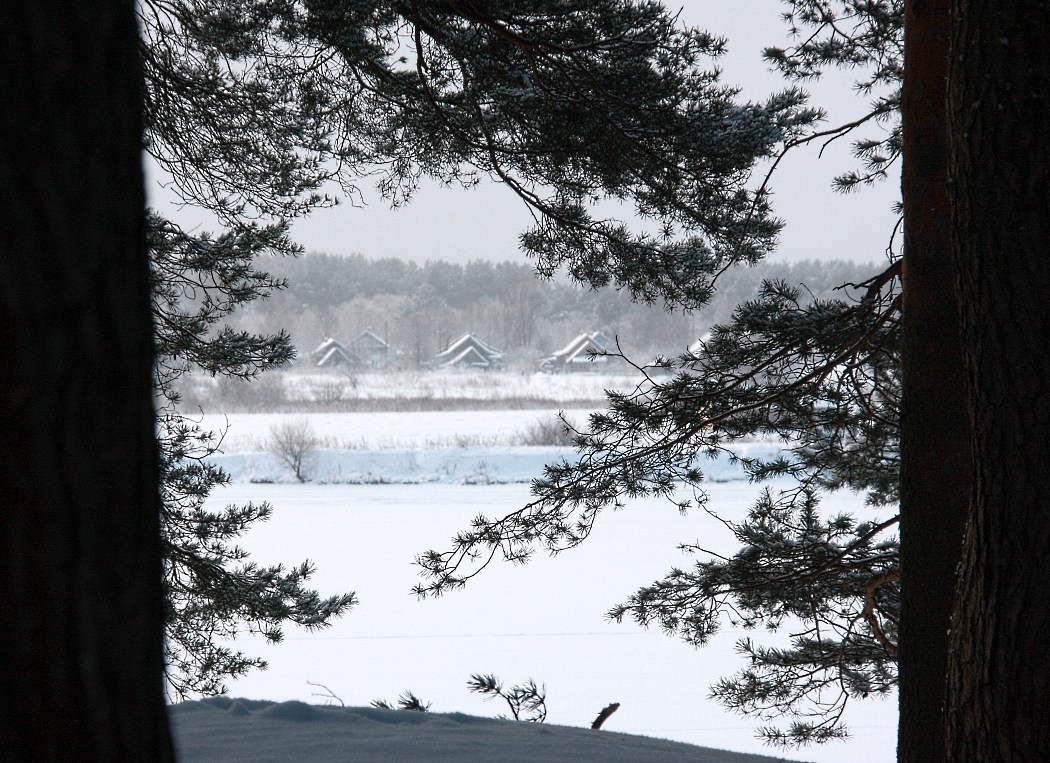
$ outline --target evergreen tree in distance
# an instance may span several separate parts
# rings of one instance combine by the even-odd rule
[[[293,255],[298,250],[286,235],[287,221],[337,201],[324,192],[331,182],[353,199],[368,180],[394,205],[407,202],[422,177],[469,187],[485,176],[501,181],[529,206],[537,222],[520,240],[543,274],[561,268],[593,287],[612,283],[644,301],[695,307],[708,299],[718,272],[736,262],[754,263],[773,247],[778,227],[762,191],[747,190],[754,163],[773,155],[817,118],[799,91],[790,88],[760,103],[740,102],[734,89],[720,83],[713,63],[725,42],[702,31],[682,28],[659,4],[625,2],[528,2],[510,9],[476,3],[251,2],[228,4],[144,1],[139,7],[145,77],[146,147],[183,201],[209,210],[223,230],[218,236],[187,234],[157,215],[150,217],[157,341],[165,508],[163,516],[168,592],[169,682],[175,694],[222,691],[225,681],[262,662],[216,644],[246,627],[279,641],[284,623],[321,627],[353,604],[353,594],[324,599],[303,586],[311,567],[257,569],[233,540],[270,511],[266,504],[206,512],[202,501],[227,477],[205,460],[218,444],[186,417],[171,383],[189,367],[246,379],[286,361],[291,352],[286,335],[256,336],[222,328],[226,315],[281,286],[254,265],[260,254]],[[640,234],[594,211],[604,199],[624,200],[663,224],[660,235]]]

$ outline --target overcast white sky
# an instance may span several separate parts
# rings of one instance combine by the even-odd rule
[[[518,236],[532,221],[521,202],[510,191],[493,184],[469,191],[443,188],[435,184],[421,188],[411,205],[394,211],[371,188],[363,187],[366,207],[344,205],[316,212],[295,224],[292,235],[308,250],[339,254],[359,253],[371,258],[396,257],[420,262],[439,259],[460,262],[479,259],[526,261],[518,246]],[[845,196],[830,190],[831,177],[855,166],[846,141],[839,141],[818,158],[819,146],[799,149],[782,163],[772,184],[774,210],[786,223],[776,260],[841,259],[872,261],[882,258],[895,220],[891,207],[900,190],[897,176],[876,187]],[[775,74],[768,71],[760,55],[764,45],[787,45],[786,25],[778,17],[785,5],[779,0],[681,0],[666,5],[681,8],[683,21],[729,38],[729,53],[721,62],[724,82],[742,87],[742,97],[757,101],[786,84]],[[865,103],[851,92],[851,78],[847,73],[809,87],[815,94],[813,101],[842,120],[859,114]],[[155,180],[150,182],[151,203],[166,210],[185,227],[197,227],[204,218],[188,210],[172,212]]]

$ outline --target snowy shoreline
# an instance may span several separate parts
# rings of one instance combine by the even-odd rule
[[[505,484],[528,483],[542,475],[545,464],[574,460],[577,451],[570,447],[516,445],[522,431],[537,420],[554,418],[559,410],[524,411],[503,410],[495,411],[312,414],[303,417],[290,414],[235,414],[228,416],[204,416],[202,427],[222,433],[222,451],[207,459],[224,469],[235,483],[296,483],[294,472],[265,447],[272,425],[287,420],[304,420],[324,445],[308,455],[305,477],[313,484]],[[698,458],[698,465],[709,482],[739,481],[747,478],[741,466],[724,454],[716,459]],[[736,455],[772,458],[782,447],[774,442],[735,443]],[[564,411],[570,421],[583,425],[590,410]]]
[[[307,465],[308,483],[323,484],[496,484],[527,483],[541,476],[545,465],[562,461],[573,461],[575,449],[563,447],[480,446],[472,447],[365,449],[319,449],[312,454]],[[235,454],[218,454],[208,459],[228,472],[232,482],[273,483],[293,483],[297,481],[291,469],[271,453],[256,452]],[[728,482],[748,479],[742,468],[724,455],[717,459],[701,459],[699,464],[708,482]],[[771,457],[780,451],[776,445],[769,443],[742,444],[737,450],[740,455]]]

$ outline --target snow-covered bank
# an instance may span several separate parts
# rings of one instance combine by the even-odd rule
[[[201,427],[222,436],[222,451],[227,454],[256,452],[264,449],[272,426],[283,421],[303,420],[326,447],[368,450],[425,449],[471,445],[499,446],[516,445],[525,429],[539,421],[549,420],[558,415],[560,408],[529,410],[441,411],[368,412],[295,414],[252,414],[206,415],[201,420]],[[564,412],[569,421],[584,425],[591,409],[570,409]]]
[[[239,414],[226,417],[205,417],[204,427],[225,433],[221,452],[210,459],[226,470],[234,482],[286,483],[296,481],[293,471],[265,449],[271,426],[282,420],[304,419],[320,441],[330,446],[316,449],[307,459],[307,481],[320,484],[492,484],[527,483],[542,475],[545,464],[574,458],[573,448],[512,445],[530,424],[558,415],[556,410],[532,411],[502,410],[496,411],[314,414],[306,416],[267,414]],[[742,468],[725,455],[715,460],[700,458],[699,465],[708,481],[719,482],[745,479]],[[737,455],[771,457],[780,449],[775,443],[755,442],[734,446]],[[568,420],[583,425],[590,410],[565,411]]]
[[[481,718],[460,713],[448,714],[411,712],[371,708],[318,706],[297,702],[272,703],[219,697],[211,700],[185,703],[171,708],[171,719],[181,760],[187,763],[282,761],[372,761],[418,761],[458,763],[497,761],[504,763],[578,763],[584,760],[610,763],[773,763],[783,759],[711,749],[658,739],[611,732]]]
[[[317,451],[307,459],[306,474],[309,482],[320,484],[499,484],[528,482],[542,474],[544,465],[571,454],[569,449],[508,447],[498,448],[469,447],[425,450],[407,449],[325,449]],[[280,483],[297,481],[290,468],[268,453],[217,455],[211,460],[226,470],[234,482]]]
[[[320,449],[308,458],[306,474],[310,482],[322,484],[490,484],[527,483],[542,475],[544,465],[564,460],[572,460],[575,453],[572,448],[504,446],[420,449]],[[217,455],[210,459],[226,470],[234,482],[284,483],[296,481],[292,470],[271,453],[250,453]],[[743,469],[725,455],[715,460],[703,459],[700,465],[708,481],[721,482],[746,479]],[[741,454],[771,456],[779,450],[774,444],[753,442],[738,449]]]

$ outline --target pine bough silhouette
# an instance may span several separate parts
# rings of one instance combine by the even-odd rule
[[[545,721],[547,711],[545,703],[546,695],[545,684],[538,687],[533,679],[529,678],[525,683],[513,686],[505,690],[501,682],[496,676],[489,674],[473,674],[466,684],[472,692],[486,695],[486,700],[500,697],[507,703],[513,719],[541,723]],[[500,718],[507,719],[506,715],[499,715]]]
[[[501,680],[493,674],[472,674],[466,685],[470,691],[484,695],[486,700],[499,697],[505,701],[510,711],[510,716],[498,715],[499,719],[539,723],[543,723],[547,716],[545,684],[537,685],[534,679],[530,678],[524,683],[505,688]],[[427,712],[432,704],[428,702],[424,702],[410,691],[406,691],[399,696],[396,706],[385,700],[377,699],[371,702],[372,707],[390,710],[396,709],[419,712]],[[600,729],[603,724],[621,705],[614,701],[601,710],[590,727],[595,730]],[[326,689],[326,698],[333,698],[342,703],[324,684],[310,684]]]
[[[398,698],[396,708],[386,701],[380,699],[374,700],[370,703],[372,707],[391,710],[396,709],[417,712],[428,712],[431,704],[420,699],[410,691],[404,691]]]

